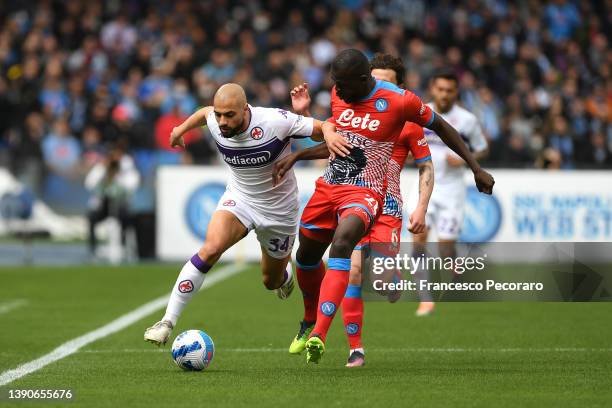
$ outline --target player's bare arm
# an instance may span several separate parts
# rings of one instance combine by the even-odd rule
[[[455,155],[448,155],[446,160],[449,166],[456,167],[461,167],[465,165],[465,161],[459,157]],[[485,149],[481,151],[474,152],[473,155],[477,161],[480,161],[487,157],[489,152],[489,149]]]
[[[276,185],[295,164],[297,161],[324,159],[328,158],[330,154],[326,144],[324,143],[317,144],[318,145],[292,153],[274,163],[272,178],[273,176],[273,184]]]
[[[323,142],[324,140],[322,128],[322,123],[324,123],[318,120],[314,119],[313,120],[313,130],[311,135],[310,138],[315,141],[319,142]]]
[[[350,154],[351,145],[343,136],[336,132],[336,126],[330,122],[324,122],[322,126],[323,134],[325,141],[330,153],[330,159],[333,160],[335,159],[336,155],[343,157],[345,157]]]
[[[172,148],[179,146],[185,148],[184,140],[183,135],[192,129],[206,125],[206,118],[213,108],[212,106],[207,106],[200,109],[187,118],[185,121],[178,126],[173,128],[170,135],[170,144]]]
[[[455,129],[439,115],[435,115],[434,119],[429,128],[435,132],[449,148],[459,155],[467,164],[473,172],[476,185],[479,191],[488,194],[492,194],[493,186],[495,182],[491,174],[481,168],[474,156],[469,150]]]
[[[424,233],[426,229],[426,224],[425,217],[434,185],[434,170],[433,163],[430,159],[424,162],[416,164],[419,172],[419,197],[417,206],[410,216],[408,230],[414,234]]]

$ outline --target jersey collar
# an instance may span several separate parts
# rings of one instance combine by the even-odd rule
[[[375,78],[376,83],[375,85],[368,95],[360,99],[359,102],[362,102],[367,100],[371,98],[379,89],[381,85],[381,81],[376,79]]]

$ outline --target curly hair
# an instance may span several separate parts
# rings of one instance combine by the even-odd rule
[[[406,73],[406,69],[401,58],[388,54],[380,53],[376,53],[373,57],[370,62],[370,69],[390,69],[395,71],[398,84],[399,85],[403,84],[405,77]]]

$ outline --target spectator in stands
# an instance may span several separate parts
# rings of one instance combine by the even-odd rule
[[[39,194],[42,188],[43,168],[43,154],[41,148],[41,143],[46,134],[46,128],[44,119],[42,114],[38,112],[30,112],[27,117],[24,124],[20,129],[16,129],[9,137],[10,168],[17,178],[32,190],[34,193]]]
[[[561,168],[562,162],[562,156],[560,152],[554,148],[548,147],[541,151],[535,162],[535,167],[540,169],[557,170]]]
[[[87,173],[93,166],[104,160],[105,155],[103,142],[100,130],[94,126],[87,126],[83,132],[82,139],[83,153],[82,155],[83,159],[82,164]]]
[[[571,134],[569,131],[568,124],[565,118],[561,116],[552,117],[553,125],[553,130],[549,137],[549,145],[561,154],[562,166],[564,168],[569,168],[573,167],[574,157],[574,142]]]
[[[504,167],[517,168],[525,168],[533,163],[533,158],[527,146],[526,145],[525,138],[517,134],[513,134],[510,138],[507,147],[502,151],[503,159],[502,158]]]
[[[128,146],[135,149],[140,148],[147,149],[153,147],[153,139],[145,122],[135,120],[136,116],[136,112],[126,103],[115,106],[111,114],[111,126],[107,128],[107,132],[104,136],[104,140],[114,143],[119,143],[124,146]]]
[[[608,1],[547,0],[543,1],[473,0],[460,2],[413,0],[272,1],[222,2],[182,0],[169,9],[165,2],[55,2],[35,0],[26,3],[0,1],[0,161],[25,140],[24,125],[31,112],[42,112],[45,125],[56,129],[56,120],[69,120],[68,137],[57,136],[66,152],[48,148],[58,143],[40,142],[47,164],[55,155],[82,151],[89,166],[96,144],[125,139],[131,152],[157,158],[165,148],[163,131],[155,132],[155,125],[170,120],[178,103],[180,116],[209,102],[221,82],[234,81],[243,85],[252,104],[290,106],[288,88],[307,80],[313,97],[312,114],[321,120],[329,116],[329,63],[340,48],[356,47],[371,55],[378,50],[402,55],[407,67],[407,87],[427,100],[426,88],[432,71],[450,66],[461,79],[461,103],[477,114],[493,146],[487,164],[494,166],[560,153],[562,167],[605,167],[612,152],[612,37],[612,3]],[[204,137],[189,147],[195,163],[212,163],[217,156]],[[68,168],[80,160],[72,156]],[[566,125],[554,125],[552,118]]]
[[[78,175],[78,170],[81,159],[81,148],[79,142],[71,133],[68,121],[64,118],[59,118],[53,124],[52,131],[43,138],[42,145],[42,151],[45,163],[50,170],[58,175],[70,178]]]
[[[130,216],[128,203],[130,198],[140,183],[140,175],[135,167],[133,159],[127,154],[121,144],[117,144],[111,147],[105,159],[94,166],[87,175],[85,179],[85,186],[91,194],[88,206],[89,236],[89,247],[92,257],[96,254],[97,243],[95,228],[98,223],[110,217],[117,219],[121,225],[122,233],[122,242],[125,243],[125,232],[130,222]]]
[[[170,147],[169,136],[173,128],[181,124],[189,115],[182,112],[178,101],[175,101],[171,109],[166,113],[159,117],[155,125],[155,137],[156,147],[161,150],[180,154],[180,151],[174,148]],[[197,129],[193,129],[185,134],[184,138],[186,145],[190,145],[201,136],[201,130]]]
[[[544,9],[545,17],[551,37],[556,42],[562,41],[569,38],[580,22],[580,16],[576,5],[566,0],[554,0]]]

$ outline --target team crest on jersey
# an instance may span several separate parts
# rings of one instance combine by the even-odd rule
[[[418,140],[417,145],[419,146],[423,146],[427,145],[427,142],[425,138],[422,138]]]
[[[264,133],[263,129],[261,127],[257,126],[252,129],[250,133],[251,137],[255,140],[259,140],[263,137]]]
[[[224,201],[222,205],[225,206],[229,206],[233,207],[236,206],[236,202],[233,200],[229,199],[229,200]]]
[[[378,112],[382,112],[386,111],[388,107],[388,103],[386,99],[382,98],[378,98],[375,102],[375,107]]]

